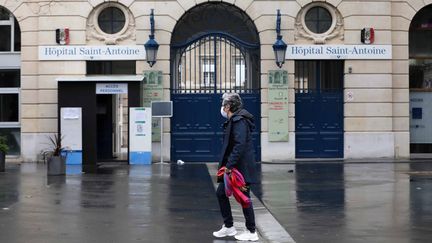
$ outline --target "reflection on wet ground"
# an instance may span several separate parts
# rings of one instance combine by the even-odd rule
[[[135,166],[106,166],[99,169],[98,174],[80,174],[80,168],[68,167],[67,176],[46,177],[46,164],[8,164],[5,173],[0,173],[0,242],[194,242],[233,242],[232,238],[217,240],[210,233],[221,226],[221,218],[211,178],[205,164]],[[284,165],[258,164],[262,183],[254,186],[253,190],[256,195],[297,242],[430,242],[432,237],[432,163],[306,163],[302,163]]]
[[[333,163],[300,163],[289,165],[262,165],[262,184],[255,188],[256,193],[271,212],[297,242],[428,242],[432,240],[432,163],[417,163],[369,163],[353,164]]]
[[[221,226],[221,220],[212,182],[205,165],[183,165],[123,166],[101,168],[98,174],[86,174],[76,173],[79,169],[68,168],[68,176],[56,176],[47,178],[45,164],[23,164],[21,165],[8,165],[6,173],[0,174],[0,242],[194,242],[214,242],[211,232]],[[220,240],[220,243],[230,241]]]

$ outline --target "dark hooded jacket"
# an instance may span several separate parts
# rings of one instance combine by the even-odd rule
[[[229,169],[235,168],[241,172],[247,184],[256,183],[255,161],[254,150],[251,133],[255,128],[253,115],[244,109],[241,109],[234,113],[224,124],[224,136],[221,154],[221,159],[219,163],[219,168],[225,166]]]

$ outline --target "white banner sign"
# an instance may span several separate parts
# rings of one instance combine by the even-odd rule
[[[128,84],[126,83],[97,83],[96,86],[96,94],[127,94],[128,92]]]
[[[39,46],[39,60],[145,60],[145,50],[143,45],[130,46],[110,45],[105,46]]]
[[[392,45],[288,45],[286,55],[286,59],[295,59],[293,60],[304,59],[313,60],[320,59],[318,60],[327,59],[365,59],[363,60],[372,59],[392,59]]]

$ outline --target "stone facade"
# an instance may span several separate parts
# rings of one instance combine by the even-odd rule
[[[276,11],[280,8],[282,16],[281,33],[286,44],[313,44],[317,41],[297,32],[296,24],[300,10],[312,2],[322,2],[336,9],[343,24],[343,29],[332,38],[321,41],[325,44],[360,44],[360,30],[365,27],[375,27],[375,44],[393,45],[393,60],[345,60],[344,93],[351,92],[355,95],[352,100],[345,100],[344,109],[345,114],[344,123],[345,135],[344,158],[392,157],[409,157],[409,91],[408,38],[410,22],[419,10],[432,2],[427,0],[367,0],[361,1],[339,0],[316,1],[308,0],[263,1],[257,0],[223,0],[222,2],[233,4],[247,13],[254,22],[259,33],[261,45],[261,85],[262,115],[261,144],[263,161],[286,160],[295,158],[294,65],[294,60],[287,60],[282,69],[287,70],[289,74],[289,142],[272,143],[268,141],[267,71],[276,69],[272,47],[276,37],[275,29]],[[105,45],[106,41],[88,33],[92,31],[88,21],[95,7],[111,1],[97,0],[52,0],[48,1],[26,0],[16,1],[0,0],[0,5],[12,12],[19,22],[22,35],[21,66],[21,98],[20,102],[21,122],[21,160],[33,162],[46,141],[46,135],[57,132],[57,77],[80,77],[86,74],[85,61],[38,61],[38,45],[55,45],[55,29],[70,27],[71,45]],[[208,0],[143,0],[139,1],[127,0],[112,1],[117,2],[129,10],[135,21],[132,32],[126,37],[114,41],[119,45],[143,45],[147,40],[150,33],[149,14],[152,8],[155,12],[155,36],[160,45],[157,62],[152,69],[162,70],[164,77],[165,99],[169,101],[170,75],[170,46],[171,34],[177,22],[186,11]],[[166,145],[164,154],[169,154],[170,144],[170,120],[166,119],[164,127]],[[137,61],[137,74],[151,69],[145,61]]]

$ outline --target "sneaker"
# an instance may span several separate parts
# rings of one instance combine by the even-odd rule
[[[237,232],[234,226],[233,226],[229,228],[225,227],[225,225],[223,225],[221,229],[219,231],[213,232],[213,236],[217,237],[218,238],[229,236],[233,236],[237,234]]]
[[[246,230],[246,231],[238,235],[235,235],[235,239],[241,241],[258,241],[259,239],[257,233],[257,232],[252,233],[248,230]]]

